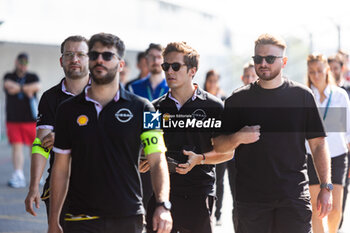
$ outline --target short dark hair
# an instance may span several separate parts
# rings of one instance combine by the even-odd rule
[[[120,58],[123,58],[125,54],[125,46],[123,41],[117,36],[112,34],[106,33],[100,33],[93,35],[90,39],[88,44],[89,50],[90,51],[95,44],[95,43],[99,42],[103,44],[102,45],[109,47],[114,47],[117,49],[117,53]]]
[[[150,46],[146,49],[145,53],[146,57],[151,49],[155,49],[161,52],[163,51],[163,48],[161,44],[158,44],[152,43],[148,45]]]
[[[67,44],[65,43],[69,41],[72,42],[86,42],[84,43],[88,44],[88,42],[86,38],[82,36],[78,35],[73,35],[75,36],[70,36],[64,40],[61,44],[61,54],[63,54],[65,44]]]
[[[142,60],[140,59],[146,58],[146,53],[144,52],[139,52],[137,55],[137,63],[138,63]]]
[[[342,56],[339,54],[335,54],[337,55],[329,56],[327,60],[328,61],[328,65],[329,64],[333,62],[334,62],[338,63],[342,68],[344,63]]]
[[[200,56],[197,51],[188,45],[187,44],[186,42],[173,42],[168,44],[163,52],[163,57],[172,52],[184,53],[184,62],[188,69],[195,67],[198,71],[199,60]]]

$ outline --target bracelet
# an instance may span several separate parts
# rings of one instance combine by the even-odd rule
[[[203,158],[202,157],[201,164],[203,165],[206,159],[206,157],[204,153],[201,154]]]

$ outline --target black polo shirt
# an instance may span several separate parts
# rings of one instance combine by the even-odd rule
[[[260,125],[260,138],[257,142],[250,144],[241,144],[235,151],[235,158],[237,171],[236,182],[236,200],[243,202],[268,202],[286,198],[299,199],[309,199],[306,157],[305,140],[325,136],[323,123],[318,112],[312,92],[305,86],[286,79],[280,87],[273,89],[262,89],[257,82],[243,87],[235,91],[225,102],[225,107],[223,115],[223,132],[228,133],[233,133],[245,126]]]
[[[122,217],[143,214],[141,184],[138,168],[141,141],[140,136],[143,131],[143,111],[154,111],[154,108],[150,102],[126,91],[120,86],[119,91],[115,98],[104,107],[96,107],[98,103],[88,98],[86,94],[88,87],[79,95],[68,100],[61,104],[57,112],[55,129],[56,133],[54,151],[60,153],[71,153],[71,173],[68,194],[69,208],[68,212],[74,215],[81,214]]]
[[[221,100],[197,87],[194,96],[191,98],[178,110],[176,103],[169,92],[165,95],[154,101],[153,104],[163,115],[167,114],[175,116],[172,120],[179,119],[183,116],[192,116],[197,113],[199,113],[202,120],[213,119],[213,118],[218,119],[223,110],[223,104]],[[191,150],[198,154],[205,153],[214,150],[211,141],[214,129],[210,128],[191,128],[187,127],[181,128],[165,128],[163,127],[165,143],[168,151],[167,151],[166,155],[175,159],[182,163],[187,162],[187,156],[182,154],[182,149]],[[215,165],[195,165],[191,171],[184,175],[176,173],[172,173],[170,176],[171,194],[180,195],[201,195],[205,194],[210,195],[215,195],[215,190],[214,186],[215,182]]]
[[[65,77],[60,81],[61,82],[43,93],[39,103],[38,112],[37,125],[37,129],[49,129],[54,131],[55,120],[57,108],[61,103],[69,98],[73,97],[74,95],[66,90],[64,83]],[[54,161],[54,154],[51,150],[50,157],[50,165],[48,171],[48,176],[46,180],[46,183],[44,187],[43,194],[49,195],[47,191],[49,187],[51,169]]]
[[[23,93],[19,93],[14,95],[10,95],[5,89],[6,99],[6,122],[35,122],[36,119],[33,117],[31,108],[30,103],[30,99]],[[19,78],[15,72],[12,73],[8,73],[4,75],[4,80],[10,80],[18,83],[22,85],[27,84],[35,83],[40,81],[37,75],[33,73],[26,73],[25,77]],[[34,94],[34,98],[36,98],[36,94]]]

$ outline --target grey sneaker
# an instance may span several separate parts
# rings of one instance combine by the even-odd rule
[[[18,175],[14,174],[13,174],[11,178],[8,182],[8,186],[14,188],[21,188],[26,187],[26,181],[24,177],[19,177]]]

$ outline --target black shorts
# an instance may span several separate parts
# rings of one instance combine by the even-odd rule
[[[312,233],[311,224],[311,218],[312,214],[311,205],[308,200],[296,199],[285,199],[264,203],[244,203],[236,201],[234,203],[234,227],[236,233]]]
[[[347,153],[331,158],[331,180],[333,184],[338,184],[344,186],[345,184],[345,180],[347,175],[347,171],[348,161]],[[309,185],[315,185],[320,184],[313,162],[312,156],[308,153],[308,167]]]

